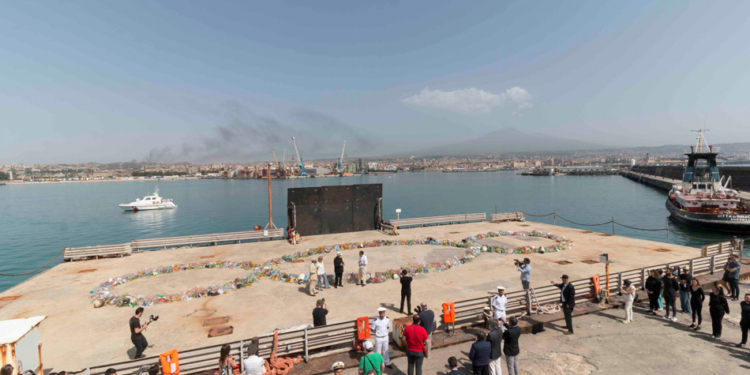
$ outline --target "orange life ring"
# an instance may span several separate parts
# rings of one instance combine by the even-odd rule
[[[357,329],[357,340],[364,340],[370,338],[370,334],[369,319],[368,317],[361,317],[356,319]]]
[[[592,282],[594,286],[594,289],[595,293],[599,293],[601,290],[600,282],[600,278],[598,274],[597,274],[592,277]]]
[[[163,375],[179,375],[180,373],[178,359],[178,351],[175,349],[166,352],[159,355]]]
[[[444,323],[454,323],[455,321],[455,306],[454,302],[447,302],[442,304],[443,310],[443,317]]]

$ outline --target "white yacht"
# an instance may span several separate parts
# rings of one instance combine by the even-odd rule
[[[177,208],[177,205],[173,203],[171,199],[165,199],[159,196],[159,191],[157,187],[153,195],[147,196],[141,199],[137,199],[133,202],[125,204],[120,204],[119,207],[126,211],[133,211],[135,212],[147,210],[151,210],[170,209]]]

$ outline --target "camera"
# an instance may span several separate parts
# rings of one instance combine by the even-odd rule
[[[514,264],[517,266],[519,266],[523,263],[518,259],[514,259]]]
[[[149,325],[152,322],[158,321],[159,317],[159,316],[150,315],[150,317],[148,323]]]

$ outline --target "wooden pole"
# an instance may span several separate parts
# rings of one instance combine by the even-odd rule
[[[556,214],[554,209],[553,212],[553,225],[556,225]]]
[[[271,164],[269,164],[267,176],[268,184],[268,191],[269,213],[269,229],[274,229],[273,219],[272,212],[272,201],[271,180]]]
[[[610,300],[610,280],[609,263],[605,263],[606,274],[605,278],[606,288],[605,295],[605,299],[609,304]]]
[[[615,224],[614,217],[612,217],[612,234],[615,235]]]
[[[666,235],[667,243],[669,243],[669,225],[668,218],[665,219],[666,225]]]

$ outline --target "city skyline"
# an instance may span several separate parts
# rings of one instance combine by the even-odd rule
[[[0,25],[0,38],[7,52],[0,61],[0,110],[5,114],[0,131],[0,164],[140,161],[205,163],[269,159],[271,149],[292,151],[291,136],[297,137],[303,155],[335,158],[346,139],[348,154],[369,157],[406,153],[472,140],[505,127],[597,144],[610,148],[693,144],[691,129],[709,127],[712,144],[750,141],[750,129],[742,122],[750,113],[743,100],[749,81],[750,52],[744,46],[750,27],[745,18],[750,4],[738,2],[693,3],[663,2],[560,4],[422,2],[369,4],[332,3],[266,4],[223,3],[208,7],[196,2],[60,3],[7,3],[0,6],[8,21]]]

